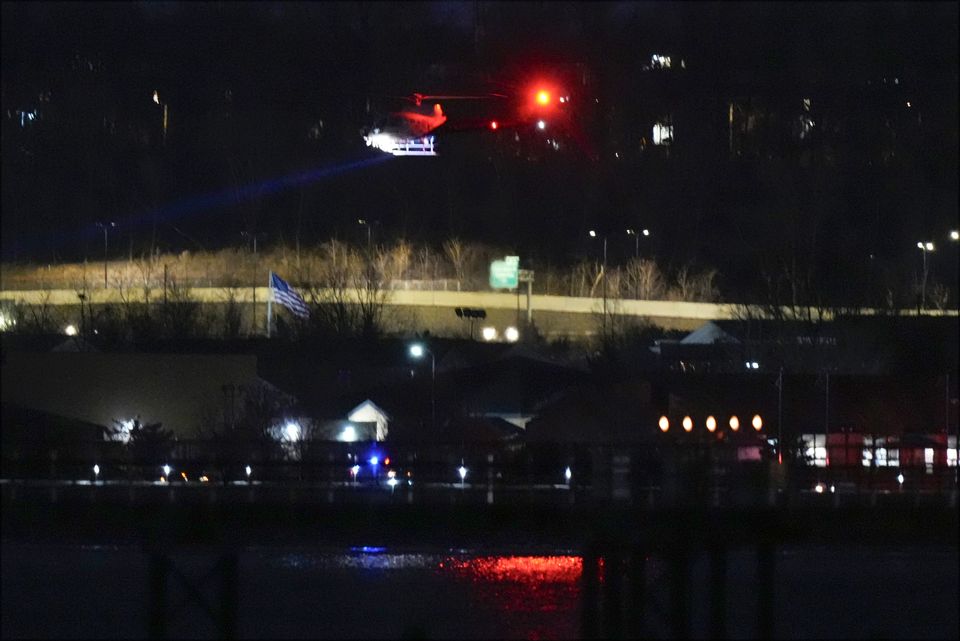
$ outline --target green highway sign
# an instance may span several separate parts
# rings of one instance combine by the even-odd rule
[[[519,275],[519,256],[507,256],[504,260],[492,261],[490,265],[490,275],[489,279],[490,287],[494,289],[513,289],[518,287]]]

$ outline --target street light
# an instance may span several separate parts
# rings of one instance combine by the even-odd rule
[[[371,249],[372,245],[372,233],[371,235],[372,226],[381,224],[378,221],[369,221],[365,219],[358,219],[357,221],[360,226],[365,226],[367,230],[367,245],[368,253]]]
[[[416,359],[422,358],[425,353],[429,354],[431,359],[431,430],[435,432],[435,357],[432,351],[420,343],[414,343],[409,348],[409,352],[412,357]]]
[[[649,237],[650,233],[649,229],[642,229],[639,233],[636,229],[628,228],[626,232],[628,236],[633,236],[635,239],[635,258],[639,258],[639,238],[641,235],[645,237]]]
[[[605,234],[603,237],[603,259],[602,268],[603,290],[603,325],[604,337],[606,334],[607,308],[607,282],[606,277],[607,255],[607,238]],[[592,239],[597,237],[597,232],[594,230],[589,230],[589,235]]]
[[[166,140],[168,120],[168,103],[161,103],[157,89],[153,93],[153,101],[158,105],[162,106],[163,110],[162,133],[163,139],[163,143],[165,146]]]
[[[935,248],[932,242],[926,241],[928,242],[918,242],[917,247],[922,250],[923,258],[923,270],[922,285],[920,307],[922,310],[925,306],[925,292],[928,273],[927,258],[927,253],[934,251]]]
[[[108,246],[108,229],[117,227],[116,223],[111,221],[112,222],[97,222],[96,225],[103,230],[104,238],[104,288],[106,289],[108,285],[107,278],[107,268]]]
[[[241,232],[241,236],[246,239],[252,239],[252,243],[254,256],[254,274],[252,290],[252,295],[253,313],[252,324],[253,332],[256,333],[257,318],[256,295],[256,284],[257,272],[259,267],[257,245],[258,238],[266,235],[265,233],[249,232],[243,231],[245,232]]]

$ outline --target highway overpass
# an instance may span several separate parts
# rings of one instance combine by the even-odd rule
[[[481,326],[495,326],[501,333],[507,326],[522,324],[529,316],[544,335],[550,337],[591,335],[600,329],[605,303],[608,314],[643,320],[664,328],[689,331],[709,320],[726,320],[765,314],[761,307],[732,304],[650,300],[610,299],[545,295],[532,295],[528,301],[526,294],[490,292],[390,290],[386,292],[384,323],[388,329],[419,331],[427,329],[436,334],[464,334],[470,331],[469,320],[457,317],[455,308],[477,308],[486,310],[487,318],[476,322],[473,330],[478,332]],[[191,299],[210,305],[224,305],[230,297],[245,307],[245,314],[255,313],[259,327],[263,330],[269,287],[196,287],[188,289]],[[79,317],[80,301],[78,291],[70,289],[44,290],[0,290],[0,305],[48,305],[65,308],[60,315]],[[98,288],[84,291],[86,305],[161,302],[165,299],[162,288],[151,289],[147,298],[143,288],[115,289]],[[828,320],[833,317],[833,311],[809,309],[810,317]],[[933,316],[957,316],[957,310],[924,310],[921,314]],[[327,301],[333,296],[331,290],[318,290],[318,296]],[[856,313],[867,315],[879,314],[878,310],[860,309]],[[898,311],[903,315],[917,315],[917,309]]]

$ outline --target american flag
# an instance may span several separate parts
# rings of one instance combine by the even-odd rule
[[[309,318],[309,310],[302,296],[275,273],[271,273],[271,286],[274,301],[281,304],[289,310],[295,315],[301,318]]]

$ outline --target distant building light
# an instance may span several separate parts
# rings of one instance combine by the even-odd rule
[[[572,477],[572,473],[571,468],[567,466],[564,473],[564,476],[567,482],[569,483]]]
[[[357,432],[355,427],[351,425],[347,425],[341,432],[337,440],[344,442],[355,442],[357,439]]]
[[[93,471],[95,475],[99,475],[100,471],[100,466],[97,464],[96,463],[93,467]]]
[[[506,328],[505,333],[505,337],[508,342],[516,342],[519,338],[519,333],[516,327],[510,327]]]
[[[464,480],[466,476],[468,471],[462,463],[461,465],[458,469],[458,473],[462,481]]]
[[[72,324],[68,324],[64,329],[64,333],[68,336],[74,336],[77,334],[77,330],[76,326]]]
[[[712,415],[707,417],[706,422],[706,427],[709,432],[714,432],[717,427],[717,423],[715,418]]]
[[[245,467],[245,473],[248,478],[251,476],[252,472],[251,466],[247,465]]]
[[[540,119],[537,123],[537,125],[538,129],[543,130],[545,129],[546,125],[545,121]]]
[[[482,330],[482,337],[487,341],[494,341],[497,337],[497,332],[496,328],[492,327],[484,327]]]
[[[682,425],[684,430],[688,432],[692,431],[693,427],[693,422],[690,416],[685,416],[682,421]]]
[[[762,429],[763,423],[761,418],[759,414],[753,416],[752,425],[754,429],[758,431]]]
[[[0,331],[5,331],[9,329],[16,325],[16,320],[4,313],[0,312]]]
[[[170,471],[171,471],[171,467],[169,465],[165,464],[162,468],[165,476],[169,477]]]
[[[655,54],[651,55],[651,66],[656,69],[657,68],[671,68],[671,57]]]
[[[739,430],[740,424],[738,417],[734,415],[729,420],[729,426],[731,430],[735,432]]]
[[[301,437],[301,429],[300,425],[294,422],[288,422],[284,428],[284,435],[287,440],[294,442],[298,441]]]
[[[665,416],[661,416],[658,425],[662,432],[666,433],[669,429],[669,419]]]
[[[960,240],[960,232],[957,231],[959,230],[951,230],[950,234],[950,238],[955,241]]]
[[[656,123],[653,127],[653,143],[656,145],[668,145],[672,143],[673,139],[673,125],[662,123]]]
[[[410,346],[409,351],[410,355],[415,358],[419,358],[423,356],[424,352],[424,347],[419,344],[415,344]]]

